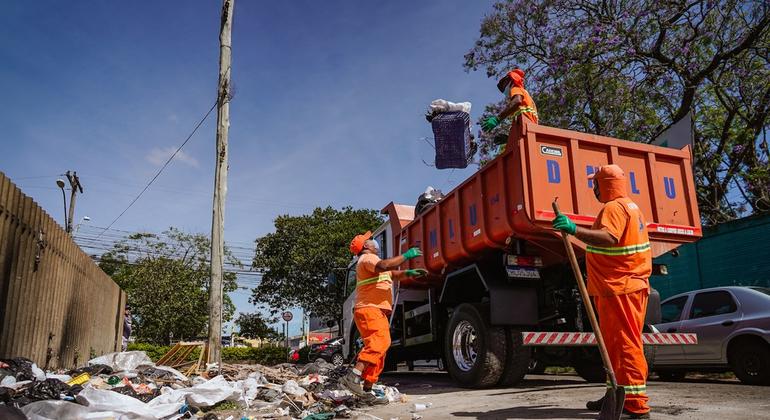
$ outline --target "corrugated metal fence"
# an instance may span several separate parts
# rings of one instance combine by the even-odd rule
[[[31,199],[23,193],[0,171],[0,358],[23,356],[31,359],[41,366],[58,367],[72,367],[83,364],[94,354],[98,355],[120,350],[125,293],[91,259],[50,216]]]

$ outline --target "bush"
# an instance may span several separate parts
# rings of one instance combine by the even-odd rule
[[[226,347],[222,348],[222,360],[225,362],[234,362],[238,361],[268,365],[273,365],[286,362],[288,352],[284,347],[274,346],[259,347],[261,348],[247,347]],[[172,348],[170,346],[160,346],[144,343],[129,343],[127,351],[144,351],[155,363]],[[191,361],[197,360],[200,351],[196,349],[187,356],[186,360]]]

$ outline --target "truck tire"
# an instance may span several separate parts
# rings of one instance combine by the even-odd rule
[[[503,373],[506,357],[506,334],[504,328],[490,326],[475,306],[468,304],[461,304],[454,311],[448,324],[445,336],[445,352],[447,359],[447,367],[451,376],[460,386],[474,388],[490,387],[498,383]]]
[[[599,354],[598,348],[586,348],[584,349],[575,349],[573,361],[573,367],[579,376],[580,376],[589,383],[604,383],[608,380],[604,369],[600,353]]]
[[[530,348],[523,345],[521,330],[512,328],[506,328],[506,355],[505,364],[502,375],[498,383],[501,386],[515,386],[522,380],[527,373],[529,369],[531,358],[531,353]]]

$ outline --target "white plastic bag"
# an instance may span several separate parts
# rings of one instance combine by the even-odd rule
[[[295,396],[303,396],[307,392],[304,388],[300,387],[296,381],[292,380],[287,380],[282,387],[282,391],[287,394]]]
[[[44,400],[31,403],[20,409],[29,420],[48,420],[71,419],[104,419],[127,420],[142,419],[143,417],[136,415],[119,414],[112,411],[101,411],[75,403],[59,400]]]
[[[110,353],[95,358],[88,361],[89,366],[100,364],[110,366],[115,371],[131,371],[142,365],[150,365],[154,366],[154,364],[144,351],[131,351],[127,352]]]
[[[436,114],[434,113],[450,112],[459,111],[464,112],[470,114],[472,104],[469,102],[454,103],[443,99],[437,99],[432,101],[429,108],[430,112]]]

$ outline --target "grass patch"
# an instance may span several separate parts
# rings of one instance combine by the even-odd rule
[[[550,366],[545,369],[545,373],[548,374],[562,375],[573,374],[577,374],[575,370],[571,367]]]

